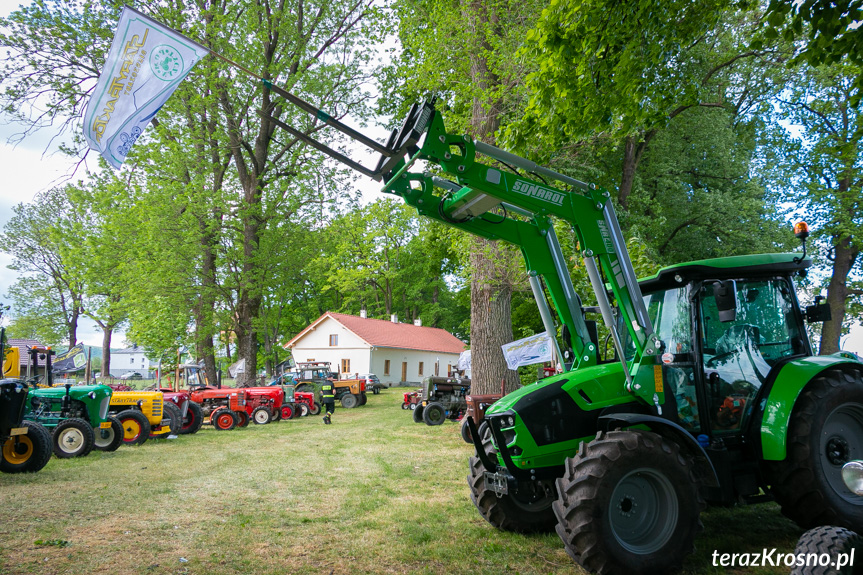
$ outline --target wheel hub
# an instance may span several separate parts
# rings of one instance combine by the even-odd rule
[[[849,460],[849,444],[843,437],[831,437],[828,441],[826,447],[826,457],[830,463],[837,466],[841,466]]]

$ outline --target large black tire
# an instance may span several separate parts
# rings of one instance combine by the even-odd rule
[[[264,406],[258,406],[252,413],[251,420],[257,425],[264,425],[269,423],[273,418],[272,414],[268,408]]]
[[[178,432],[178,433],[182,435],[198,433],[204,421],[204,416],[203,411],[199,404],[189,401],[187,413]]]
[[[343,408],[348,409],[354,408],[358,406],[361,399],[356,395],[348,393],[341,396],[341,404]]]
[[[238,420],[236,414],[228,408],[222,408],[213,412],[210,419],[213,426],[216,430],[225,431],[232,430],[237,426]]]
[[[360,406],[368,404],[367,403],[367,396],[366,392],[361,392],[359,404]]]
[[[424,407],[418,403],[412,414],[412,418],[414,423],[419,423],[423,422],[423,415]]]
[[[494,492],[486,489],[484,474],[486,470],[478,457],[474,456],[469,458],[470,473],[467,478],[471,493],[471,499],[482,517],[497,529],[522,533],[549,533],[554,531],[556,520],[551,505],[557,497],[553,480],[523,481],[519,482],[519,492],[499,496]],[[491,459],[496,462],[490,434],[483,436],[483,449],[488,453],[492,453]]]
[[[318,415],[321,411],[321,404],[317,402],[313,402],[313,405],[308,409],[310,409],[309,414],[310,412],[310,415],[314,416]]]
[[[124,437],[123,442],[126,445],[141,445],[145,443],[150,435],[151,426],[145,415],[138,411],[132,409],[119,412],[116,416],[123,426]]]
[[[831,526],[820,526],[805,532],[798,541],[794,554],[798,557],[830,557],[829,565],[821,565],[821,561],[814,561],[817,565],[796,565],[789,575],[854,575],[863,572],[862,568],[848,565],[850,554],[855,550],[863,553],[863,539],[855,532],[841,527]],[[845,564],[840,567],[836,565],[840,560],[840,553]],[[855,552],[857,559],[862,555]]]
[[[59,458],[65,458],[82,457],[88,455],[93,449],[95,438],[92,426],[85,420],[78,418],[71,418],[62,421],[56,426],[52,434],[53,453]]]
[[[94,428],[94,449],[101,451],[110,452],[116,451],[123,442],[124,432],[122,423],[115,416],[108,416],[107,420],[111,423],[110,428],[104,429],[98,428]]]
[[[842,465],[850,460],[863,459],[863,378],[859,372],[832,370],[821,374],[811,381],[797,399],[791,417],[788,431],[786,459],[771,465],[773,494],[781,507],[782,513],[805,529],[823,525],[834,525],[856,530],[863,529],[863,497],[853,494],[844,483],[841,476]]]
[[[163,402],[163,424],[167,423],[170,432],[157,435],[154,435],[150,438],[157,439],[166,439],[170,436],[177,436],[182,426],[183,417],[180,409],[174,403],[168,402]]]
[[[423,411],[423,421],[430,426],[435,426],[443,424],[447,415],[446,410],[442,404],[436,402],[432,402],[427,405]]]
[[[42,469],[50,459],[52,454],[52,435],[45,427],[38,423],[29,421],[23,421],[21,426],[27,428],[26,434],[10,438],[0,446],[0,471],[7,473],[15,473],[36,472]]]
[[[685,557],[693,551],[695,536],[703,529],[698,515],[704,507],[689,460],[682,455],[678,445],[654,433],[645,431],[615,431],[600,434],[566,462],[564,476],[557,480],[558,497],[553,506],[558,522],[556,530],[564,543],[568,554],[590,572],[606,575],[636,575],[674,572],[679,569]]]

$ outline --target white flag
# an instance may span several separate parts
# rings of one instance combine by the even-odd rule
[[[509,369],[514,370],[521,366],[543,363],[552,361],[552,350],[554,345],[551,339],[545,332],[538,334],[513,342],[501,346],[503,352]]]
[[[151,120],[196,63],[209,52],[206,48],[127,6],[122,11],[115,36],[103,70],[89,102],[85,117],[85,136],[91,148],[101,153],[112,166],[119,169],[132,146]]]

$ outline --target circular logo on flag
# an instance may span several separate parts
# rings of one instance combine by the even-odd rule
[[[155,76],[160,79],[166,81],[172,80],[179,76],[183,69],[183,61],[179,52],[172,47],[167,45],[160,45],[151,52],[150,61],[151,68]]]

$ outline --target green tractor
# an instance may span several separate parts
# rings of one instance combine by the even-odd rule
[[[45,361],[48,387],[36,387],[28,392],[25,419],[39,423],[51,430],[53,451],[58,458],[86,456],[95,448],[102,451],[114,451],[122,444],[124,433],[120,420],[107,414],[113,390],[105,385],[74,385],[52,386],[51,362],[52,350],[38,347],[29,349],[31,366],[36,366],[39,358]]]
[[[842,464],[863,456],[863,363],[854,353],[814,356],[804,323],[827,320],[829,307],[818,302],[801,308],[793,280],[806,274],[805,229],[794,230],[804,242],[803,255],[777,254],[732,257],[676,265],[638,282],[608,192],[464,135],[448,133],[433,100],[412,108],[399,130],[394,130],[385,146],[357,133],[265,79],[264,86],[382,155],[373,170],[306,136],[300,139],[384,184],[382,191],[398,195],[422,215],[485,238],[513,243],[521,250],[544,327],[555,338],[553,355],[564,371],[525,387],[496,401],[484,414],[490,433],[479,434],[472,419],[467,421],[477,454],[471,458],[468,479],[472,499],[482,517],[498,529],[522,532],[557,531],[569,555],[589,571],[605,574],[669,573],[680,567],[701,528],[699,514],[707,502],[726,505],[776,499],[784,513],[804,528],[824,524],[863,529],[863,497],[850,492],[841,479]],[[572,283],[555,230],[575,234],[578,258],[587,272],[608,335],[603,346]],[[480,155],[495,161],[494,165],[479,162]]]

